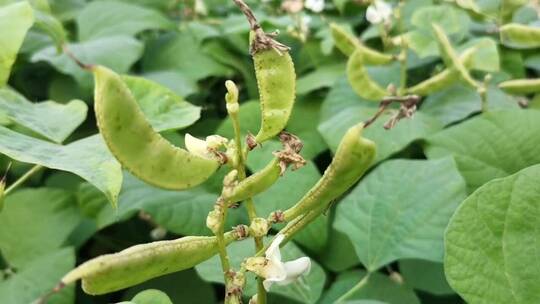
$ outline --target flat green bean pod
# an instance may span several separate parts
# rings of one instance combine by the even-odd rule
[[[447,36],[444,31],[440,26],[436,24],[431,24],[434,30],[436,35],[443,60],[448,67],[452,67],[456,69],[463,80],[469,85],[474,88],[478,88],[477,82],[473,79],[463,63],[458,57]]]
[[[253,56],[256,75],[260,97],[261,109],[261,127],[255,139],[259,144],[275,136],[285,128],[291,114],[295,99],[296,81],[296,77],[293,62],[288,52],[284,50],[279,52],[271,47],[254,52]]]
[[[371,79],[365,66],[364,58],[362,52],[357,50],[349,57],[347,65],[347,74],[349,82],[354,91],[360,96],[366,99],[370,100],[374,100],[378,101],[389,94],[389,93],[373,80]]]
[[[521,24],[513,23],[502,26],[499,30],[501,42],[505,45],[512,47],[519,48],[535,48],[540,47],[540,27],[534,27]]]
[[[151,127],[128,88],[119,75],[103,66],[92,66],[92,70],[95,77],[95,109],[98,127],[108,147],[112,153],[124,167],[136,176],[150,184],[163,188],[179,190],[192,187],[203,182],[213,174],[219,166],[219,162],[215,159],[194,154],[172,145]]]
[[[324,208],[333,200],[340,196],[361,178],[370,166],[376,155],[376,146],[374,142],[366,138],[362,137],[364,123],[359,123],[348,130],[341,141],[334,157],[331,163],[324,173],[322,177],[312,189],[298,202],[292,207],[284,212],[284,220],[289,221],[300,215],[320,208]]]
[[[364,60],[366,64],[381,65],[387,64],[394,60],[393,56],[379,52],[363,45],[360,40],[349,33],[342,27],[334,23],[331,23],[330,26],[333,39],[336,46],[341,52],[347,56],[351,56],[357,49],[363,56]]]
[[[223,197],[228,204],[232,204],[241,201],[243,201],[260,193],[266,190],[276,182],[280,175],[281,171],[280,162],[278,158],[275,158],[261,170],[241,181],[228,193],[224,193]]]
[[[190,268],[211,257],[218,252],[217,237],[189,236],[178,239],[167,241],[161,241],[133,246],[117,253],[104,255],[88,261],[82,264],[64,276],[61,281],[64,285],[70,284],[80,279],[82,280],[82,288],[86,293],[94,295],[104,294],[132,286],[156,277]],[[227,245],[238,238],[238,234],[234,232],[225,233],[225,241]]]
[[[533,93],[540,92],[540,78],[535,79],[518,79],[506,81],[499,84],[499,88],[500,88],[506,92],[513,94],[529,94]]]
[[[448,67],[441,72],[421,82],[414,86],[407,89],[407,94],[413,94],[422,96],[426,96],[438,91],[453,84],[460,79],[459,72],[453,67]],[[477,50],[477,47],[467,49],[460,55],[459,59],[463,64],[467,69],[471,63],[471,60],[474,54]]]

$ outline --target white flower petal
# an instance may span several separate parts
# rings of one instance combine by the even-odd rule
[[[283,280],[276,283],[279,285],[285,285],[290,283],[294,281],[304,274],[308,274],[310,270],[311,266],[311,260],[307,257],[302,257],[295,260],[284,263],[284,267],[287,274],[286,278]]]
[[[378,24],[382,22],[387,22],[391,19],[392,13],[392,9],[391,5],[381,0],[375,0],[367,9],[366,14],[366,18],[370,23],[374,24]]]
[[[272,242],[265,252],[265,257],[272,261],[277,261],[281,262],[281,258],[280,249],[279,247],[282,241],[284,240],[285,236],[281,234],[278,234]]]
[[[366,18],[369,22],[373,24],[377,24],[382,22],[382,19],[377,10],[373,5],[370,5],[367,9],[366,14]]]
[[[188,133],[186,133],[185,136],[185,146],[188,151],[194,154],[204,157],[208,157],[208,150],[206,141],[194,137]]]
[[[306,0],[305,5],[306,8],[314,12],[318,13],[322,11],[323,11],[325,3],[324,4],[324,0]]]

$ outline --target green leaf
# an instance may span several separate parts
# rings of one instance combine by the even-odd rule
[[[35,9],[34,8],[35,24],[36,28],[48,35],[54,42],[57,50],[61,53],[62,47],[66,40],[66,32],[62,24],[49,10],[45,9],[41,9],[34,5]]]
[[[162,70],[164,71],[156,71],[143,74],[144,77],[156,82],[168,88],[180,96],[185,97],[197,92],[197,83],[191,79],[187,77],[180,72],[176,71]]]
[[[214,289],[213,289],[212,285],[200,279],[194,269],[190,269],[156,278],[138,285],[127,290],[123,297],[126,299],[131,298],[140,291],[151,288],[158,289],[166,293],[173,303],[192,304],[213,304],[217,302]]]
[[[201,108],[190,104],[170,90],[152,81],[140,77],[130,76],[122,76],[123,79],[138,103],[147,118],[154,129],[159,132],[164,131],[181,129],[191,125],[199,119]]]
[[[461,52],[468,48],[472,47],[476,47],[476,50],[473,55],[470,65],[470,69],[491,72],[496,72],[500,70],[500,60],[498,52],[497,45],[496,41],[490,38],[484,37],[471,40],[461,46],[457,49]]]
[[[326,268],[334,272],[341,272],[354,266],[361,264],[354,249],[353,245],[348,237],[344,234],[335,229],[330,228],[327,244],[320,252],[318,256],[318,261]]]
[[[2,254],[11,266],[18,267],[24,267],[35,259],[41,256],[54,251],[62,246],[70,234],[81,221],[75,201],[75,197],[66,191],[49,188],[41,188],[39,189],[27,189],[18,191],[6,197],[5,207],[0,216],[1,227],[0,232],[0,247]]]
[[[0,111],[6,113],[7,117],[18,124],[27,128],[49,139],[58,143],[62,142],[85,120],[88,109],[87,105],[83,101],[77,100],[73,100],[66,104],[61,104],[51,101],[32,103],[16,92],[9,89],[0,89]]]
[[[446,125],[462,120],[473,114],[481,111],[481,100],[480,96],[475,89],[463,84],[456,84],[428,96],[424,101],[422,105],[422,112],[426,113],[437,119]],[[503,92],[495,86],[490,86],[487,93],[488,107],[490,110],[497,109],[519,109],[517,100],[513,97]]]
[[[271,294],[276,294],[305,303],[315,303],[319,298],[322,292],[326,278],[324,271],[316,262],[312,260],[310,272],[302,278],[288,285],[283,286],[273,285],[269,292]],[[227,247],[232,267],[238,269],[244,258],[254,255],[254,245],[252,239],[248,239],[243,241],[233,243]],[[195,268],[198,274],[206,281],[219,283],[223,284],[223,276],[218,255],[196,266]],[[281,250],[282,260],[287,261],[295,259],[306,255],[292,242],[286,244]],[[256,279],[248,273],[246,288],[244,290],[244,295],[251,297],[256,291]],[[270,240],[266,238],[266,243]]]
[[[139,292],[131,301],[132,303],[139,304],[174,304],[171,300],[167,295],[167,294],[159,290],[153,289],[150,289]]]
[[[510,176],[492,181],[482,186],[463,202],[453,217],[448,227],[445,238],[445,271],[450,284],[467,302],[474,303],[506,304],[517,303],[538,303],[540,299],[540,286],[538,280],[540,269],[540,245],[537,241],[540,224],[540,189],[538,185],[540,178],[540,166],[532,166]]]
[[[446,295],[455,293],[448,284],[444,272],[443,264],[429,261],[409,259],[399,261],[399,269],[404,281],[415,289],[427,292],[436,295]]]
[[[0,8],[0,45],[2,46],[0,49],[0,87],[4,86],[8,80],[11,69],[19,49],[23,42],[25,35],[34,22],[33,11],[29,3],[25,1],[23,2],[11,4]]]
[[[374,271],[387,264],[399,259],[414,258],[436,261],[443,261],[443,235],[446,225],[457,206],[466,197],[465,184],[452,159],[446,158],[434,161],[412,160],[391,160],[383,163],[374,170],[338,204],[334,227],[349,237],[353,243],[358,257],[368,270]]]
[[[470,192],[487,182],[495,178],[507,176],[531,165],[540,163],[540,143],[537,139],[537,132],[540,128],[540,112],[536,110],[515,110],[511,111],[495,111],[486,113],[444,130],[430,137],[425,151],[429,159],[444,157],[452,155],[455,159],[460,172],[465,179]]]
[[[122,182],[122,175],[120,165],[109,152],[102,139],[99,135],[96,135],[82,139],[65,146],[51,143],[30,137],[13,131],[4,127],[0,127],[0,153],[4,154],[11,158],[22,162],[35,164],[55,169],[71,172],[83,178],[91,183],[106,195],[110,202],[115,206],[117,201]]]
[[[346,70],[345,64],[341,63],[337,63],[339,64],[325,65],[320,67],[313,71],[302,76],[298,78],[296,90],[299,95],[306,94],[314,90],[315,90],[327,87],[331,87],[339,76],[342,76],[344,71]]]
[[[84,41],[92,40],[97,38],[121,35],[132,36],[142,31],[150,29],[172,29],[175,25],[158,11],[131,3],[115,1],[94,1],[85,6],[76,19],[79,37],[79,40]]]
[[[380,273],[372,273],[367,283],[350,297],[346,303],[377,303],[400,304],[421,304],[419,300],[412,289],[406,285],[402,285],[392,280],[387,276]],[[343,272],[339,274],[336,280],[324,294],[319,304],[327,304],[336,303],[336,300],[346,293],[353,287],[366,275],[365,271],[354,270],[354,271]],[[358,302],[354,300],[370,299],[374,302]]]
[[[89,64],[98,64],[106,66],[118,73],[126,73],[130,68],[139,58],[143,51],[143,44],[131,37],[127,36],[111,36],[78,43],[71,43],[67,45],[68,49],[80,60],[84,63]],[[75,78],[84,88],[92,88],[92,74],[78,66],[69,56],[64,53],[57,53],[56,47],[48,47],[34,54],[31,58],[31,62],[45,61],[49,63],[59,71]]]
[[[180,72],[191,80],[196,81],[211,76],[222,76],[229,75],[231,70],[202,52],[202,48],[197,38],[188,31],[183,31],[179,33],[168,33],[148,42],[142,62],[144,73],[167,70],[174,70]]]
[[[35,300],[47,293],[55,287],[63,276],[75,266],[75,255],[72,248],[65,248],[60,250],[48,253],[38,257],[20,269],[15,274],[4,281],[0,281],[0,303],[23,304],[34,303]],[[68,286],[50,297],[47,302],[49,304],[70,304],[74,303],[75,297],[74,286]]]
[[[335,152],[342,137],[348,129],[350,127],[371,117],[377,110],[377,104],[360,98],[354,92],[345,77],[337,81],[334,86],[328,94],[321,108],[320,121],[318,129],[331,150]],[[425,137],[440,130],[442,126],[437,120],[421,112],[417,112],[412,119],[405,119],[401,121],[391,130],[385,130],[382,126],[385,122],[386,114],[379,118],[374,124],[364,131],[363,135],[375,141],[377,145],[377,153],[376,162],[384,159],[402,150],[414,141]]]
[[[116,214],[111,211],[108,206],[104,206],[99,212],[97,216],[97,223],[98,227],[102,228],[111,224],[117,221],[126,219],[134,215],[137,211],[142,210],[149,214],[154,222],[159,224],[168,230],[178,234],[187,235],[208,235],[213,233],[206,227],[206,218],[208,214],[212,209],[219,195],[211,192],[202,186],[183,191],[173,191],[156,188],[145,183],[130,175],[125,174],[124,180]],[[230,227],[241,223],[244,218],[243,210],[234,210],[229,212],[226,227]],[[86,206],[91,203],[97,204],[96,201],[89,200],[81,203]],[[96,205],[88,210],[91,212],[95,212]]]
[[[424,6],[416,10],[412,16],[411,21],[412,25],[417,29],[408,33],[410,47],[417,53],[420,58],[438,55],[437,42],[434,35],[430,30],[433,23],[439,24],[444,29],[447,34],[452,36],[458,42],[469,32],[470,18],[464,11],[449,5],[433,5],[429,6]]]

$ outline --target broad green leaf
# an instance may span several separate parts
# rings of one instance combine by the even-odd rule
[[[123,76],[123,79],[132,93],[148,120],[155,130],[159,132],[184,128],[192,124],[199,119],[201,108],[190,104],[170,90],[152,81],[140,77],[130,76]]]
[[[312,260],[310,272],[302,278],[288,285],[283,286],[273,285],[268,293],[281,295],[291,299],[297,300],[301,303],[315,303],[320,297],[326,279],[326,275],[323,270],[316,262]],[[223,275],[220,263],[218,255],[196,266],[195,268],[198,274],[206,281],[219,283],[223,284]],[[232,266],[237,270],[245,257],[253,256],[254,252],[254,245],[251,239],[233,243],[227,247]],[[306,255],[292,242],[281,248],[282,261],[289,261]],[[256,281],[250,272],[246,278],[247,282],[244,295],[251,297],[256,291]],[[271,241],[266,238],[266,242]]]
[[[540,245],[537,241],[540,224],[540,209],[538,203],[540,199],[540,166],[532,166],[510,176],[492,181],[479,188],[463,202],[451,220],[445,235],[445,272],[451,286],[469,303],[502,304],[523,303],[538,303],[540,299],[540,286],[538,282],[540,270]]]
[[[200,42],[188,31],[183,31],[179,33],[168,33],[148,42],[142,62],[143,69],[145,73],[158,71],[169,70],[179,71],[191,80],[196,81],[211,76],[222,76],[229,75],[231,70],[202,52]]]
[[[470,23],[470,19],[465,11],[459,9],[449,5],[433,5],[422,7],[414,12],[411,19],[411,23],[416,27],[416,30],[409,32],[408,37],[410,47],[417,53],[420,58],[430,56],[434,56],[439,54],[435,37],[431,30],[432,23],[437,23],[443,28],[448,35],[450,35],[458,41],[462,39],[468,32]]]
[[[481,111],[481,98],[475,89],[463,84],[456,84],[428,96],[424,101],[422,105],[422,112],[426,113],[437,119],[445,125],[447,125],[462,120],[473,114]],[[490,110],[497,109],[518,109],[518,103],[515,98],[503,92],[495,86],[490,86],[487,93],[488,107]]]
[[[352,241],[359,259],[369,271],[374,271],[387,264],[399,259],[414,258],[436,261],[443,261],[443,233],[450,218],[458,205],[466,196],[464,182],[451,158],[432,161],[418,160],[391,160],[383,163],[374,170],[338,204],[334,226],[338,230],[347,235]]]
[[[426,149],[426,154],[431,159],[452,155],[455,159],[460,172],[465,179],[470,192],[492,179],[509,175],[534,164],[540,163],[540,145],[537,134],[540,129],[540,111],[534,110],[514,110],[510,111],[495,111],[486,113],[444,130],[430,137]]]
[[[351,295],[345,303],[377,303],[400,304],[420,304],[420,301],[410,287],[406,285],[402,285],[392,280],[387,276],[377,272],[371,274],[367,284]],[[354,270],[354,271],[343,272],[339,274],[336,280],[324,294],[319,303],[322,304],[329,304],[333,303],[352,288],[366,275],[365,271]],[[362,299],[369,299],[375,302],[355,302]]]
[[[62,246],[70,234],[81,221],[73,195],[66,191],[48,188],[30,189],[21,190],[7,196],[4,209],[0,216],[0,222],[3,226],[0,230],[0,250],[10,265],[17,268],[24,267],[41,256],[54,251]]]
[[[174,27],[173,23],[162,14],[155,10],[130,3],[117,1],[108,0],[106,1],[99,1],[89,2],[79,14],[76,19],[79,37],[79,40],[86,41],[102,37],[123,35],[132,36],[142,31],[149,29],[171,29]]]
[[[75,255],[72,248],[66,248],[42,255],[33,260],[22,268],[17,270],[15,274],[4,281],[0,281],[0,303],[19,304],[25,304],[32,303],[40,297],[44,295],[54,288],[65,274],[75,266]],[[50,304],[70,304],[74,303],[75,297],[74,286],[67,286],[58,293],[51,296],[46,303]]]
[[[24,1],[25,2],[16,3],[1,7],[0,8],[0,82],[0,87],[4,86],[8,80],[11,69],[19,49],[23,42],[25,35],[34,22],[33,11],[28,2]]]
[[[371,117],[377,110],[378,104],[360,98],[356,95],[348,83],[345,77],[336,82],[334,86],[328,94],[321,108],[321,119],[318,129],[332,151],[335,151],[342,137],[348,128]],[[442,126],[437,120],[419,111],[412,119],[403,119],[392,130],[385,130],[382,126],[390,116],[382,115],[374,124],[364,131],[364,135],[377,143],[377,156],[376,161],[382,160],[403,149],[416,140],[426,137],[431,134],[440,130]]]
[[[443,264],[429,261],[409,259],[399,261],[399,270],[405,282],[409,285],[416,289],[437,295],[446,295],[455,293],[448,284],[444,272]]]
[[[212,285],[200,279],[194,269],[190,269],[156,278],[138,285],[127,290],[124,296],[125,300],[131,298],[140,291],[151,288],[160,290],[166,293],[173,303],[192,304],[214,304],[217,302],[214,289],[213,289]]]
[[[471,40],[464,44],[457,49],[461,52],[471,47],[476,47],[476,50],[473,55],[471,61],[470,65],[470,69],[483,71],[490,72],[495,72],[499,71],[500,67],[500,60],[498,52],[497,45],[496,41],[490,38],[484,37]]]
[[[96,135],[82,139],[65,146],[55,144],[34,138],[18,133],[4,127],[0,127],[0,153],[4,154],[11,158],[22,162],[35,164],[55,169],[71,172],[83,178],[91,183],[106,195],[110,202],[115,206],[118,198],[122,182],[122,175],[120,165],[109,152],[102,139],[99,135]]]
[[[173,191],[156,188],[145,183],[130,175],[126,174],[120,195],[116,214],[110,210],[110,206],[103,206],[99,212],[95,211],[98,207],[97,197],[86,193],[88,200],[81,202],[87,212],[97,213],[97,224],[100,229],[119,220],[125,220],[141,210],[149,214],[154,222],[175,233],[185,235],[209,235],[213,233],[206,227],[206,218],[218,198],[218,194],[210,192],[202,186],[183,191]],[[229,212],[226,227],[230,227],[241,223],[244,218],[244,211],[236,209]]]
[[[78,59],[87,64],[98,64],[106,66],[118,73],[126,73],[134,63],[138,60],[142,53],[143,49],[143,44],[131,37],[127,36],[111,36],[83,42],[67,44],[67,47]],[[59,71],[75,78],[83,87],[88,88],[92,87],[92,74],[79,67],[69,56],[64,53],[57,53],[56,48],[51,46],[36,53],[31,57],[31,61],[36,62],[41,61],[45,61],[49,63]]]
[[[323,88],[327,87],[331,87],[335,82],[338,77],[342,76],[347,67],[342,63],[337,63],[339,64],[326,65],[318,68],[313,71],[298,78],[296,90],[298,94],[306,94],[312,91]]]
[[[178,71],[165,70],[161,71],[156,71],[143,74],[142,76],[158,83],[168,88],[180,96],[185,97],[197,92],[197,83],[184,75]]]
[[[132,303],[139,304],[173,304],[173,303],[166,293],[156,289],[149,289],[142,291],[135,295],[131,301]]]
[[[55,142],[60,143],[64,141],[86,118],[88,107],[83,101],[77,100],[73,100],[66,104],[61,104],[51,101],[32,103],[16,92],[9,89],[0,89],[0,111],[6,113],[7,117],[13,121]]]
[[[340,272],[360,264],[360,262],[357,256],[352,243],[346,235],[333,228],[330,228],[327,244],[320,252],[318,256],[318,261],[326,268],[334,272]]]
[[[66,32],[62,24],[51,12],[46,1],[45,0],[46,7],[39,7],[39,5],[34,4],[35,27],[49,36],[54,42],[58,51],[61,52],[62,46],[66,40]]]

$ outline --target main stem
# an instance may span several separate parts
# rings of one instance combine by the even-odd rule
[[[239,122],[237,115],[231,115],[235,136],[236,151],[237,157],[237,162],[238,180],[241,181],[246,178],[246,159],[244,155],[241,138],[241,134]],[[262,278],[258,278],[257,304],[266,304],[266,291],[264,287]],[[257,217],[255,206],[252,198],[248,198],[244,203],[245,204],[250,222]],[[261,237],[255,237],[254,240],[255,244],[256,252],[260,251],[264,247],[263,241]],[[245,155],[247,156],[247,152]]]

